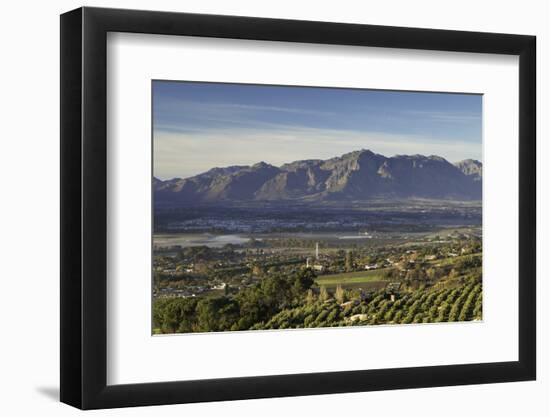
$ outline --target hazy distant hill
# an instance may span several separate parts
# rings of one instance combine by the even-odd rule
[[[469,159],[452,164],[439,156],[399,155],[389,158],[364,149],[326,160],[305,160],[292,162],[278,167],[262,162],[249,166],[233,166],[213,169],[190,178],[162,181],[155,178],[153,184],[155,202],[171,205],[206,202],[259,201],[282,201],[287,200],[308,201],[367,200],[375,198],[401,199],[406,198],[420,198],[466,200],[480,200],[482,193],[482,162]]]

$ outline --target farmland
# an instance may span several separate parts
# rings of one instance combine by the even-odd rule
[[[482,316],[482,301],[481,282],[473,277],[457,287],[453,288],[432,289],[425,291],[419,290],[405,294],[400,298],[393,301],[387,297],[384,291],[379,291],[373,294],[371,299],[362,301],[352,301],[343,303],[343,307],[335,302],[315,303],[282,312],[272,318],[264,325],[256,327],[260,329],[277,329],[293,327],[335,327],[363,325],[433,323],[481,320]]]
[[[388,279],[385,277],[385,273],[389,271],[389,267],[371,271],[364,271],[350,272],[320,276],[314,282],[319,286],[323,286],[329,288],[333,288],[339,285],[345,288],[351,288],[373,283],[381,283],[383,286]]]
[[[323,222],[310,212],[314,230],[302,230],[302,224],[295,219],[268,223],[262,219],[257,220],[260,228],[255,232],[254,214],[242,220],[227,222],[201,220],[201,226],[210,225],[216,229],[172,233],[162,232],[154,236],[153,278],[154,312],[154,333],[200,332],[391,324],[423,323],[479,320],[482,316],[482,244],[477,208],[466,206],[458,217],[446,218],[440,214],[442,224],[433,224],[428,212],[422,222],[415,215],[409,219],[408,214],[391,212],[387,218],[375,212],[376,223],[362,211],[335,212],[345,220],[340,226],[332,220]]]

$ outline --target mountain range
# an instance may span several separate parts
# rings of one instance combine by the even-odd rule
[[[482,193],[482,163],[476,160],[468,159],[452,164],[440,156],[400,155],[388,157],[365,150],[359,150],[326,160],[314,159],[291,162],[278,167],[262,162],[249,166],[232,166],[216,168],[192,177],[167,180],[153,179],[154,202],[166,205],[259,201],[315,202],[328,201],[351,201],[377,199],[397,199],[418,198],[456,200],[480,200]]]

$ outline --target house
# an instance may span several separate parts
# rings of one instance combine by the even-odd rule
[[[351,307],[356,305],[359,303],[355,300],[351,300],[353,301],[350,301],[340,304],[340,307],[343,308]]]
[[[395,292],[399,291],[400,287],[401,287],[402,283],[397,281],[398,282],[391,282],[387,284],[386,288],[386,292]]]
[[[368,315],[366,314],[356,314],[349,317],[349,320],[352,322],[359,321],[363,321],[368,319]]]
[[[227,284],[225,283],[221,283],[221,284],[213,286],[212,287],[211,289],[214,290],[223,290],[225,289]]]
[[[365,270],[369,270],[378,269],[379,267],[380,266],[376,263],[372,264],[369,264],[365,265]]]

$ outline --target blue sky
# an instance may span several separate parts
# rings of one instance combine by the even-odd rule
[[[468,158],[481,159],[482,99],[481,95],[404,92],[373,90],[187,82],[153,81],[153,115],[154,175],[160,178],[187,177],[203,172],[215,166],[246,165],[262,161],[277,165],[300,159],[328,158],[359,149],[368,149],[384,155],[409,154],[440,155],[452,162]]]

